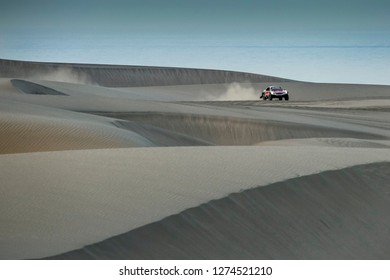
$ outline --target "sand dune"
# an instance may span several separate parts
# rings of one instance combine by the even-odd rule
[[[52,258],[143,259],[258,259],[375,258],[386,259],[390,257],[388,209],[390,146],[390,86],[323,84],[306,83],[253,74],[211,70],[127,66],[44,63],[0,60],[0,224],[0,259]],[[291,102],[265,102],[257,99],[261,88],[273,82],[282,84],[291,91]]]
[[[101,148],[135,147],[142,146],[151,146],[150,142],[139,135],[127,130],[119,129],[108,119],[76,112],[69,111],[37,105],[27,104],[4,99],[0,105],[0,154],[45,151]]]
[[[53,257],[51,259],[211,259],[388,259],[390,248],[388,236],[390,225],[388,216],[390,204],[388,192],[389,163],[377,163],[369,165],[363,165],[296,178],[230,195],[224,199],[215,200],[129,232],[81,249]],[[376,178],[376,183],[372,185],[372,178]]]
[[[360,132],[347,131],[330,127],[323,127],[285,122],[256,120],[239,118],[218,117],[199,115],[190,115],[182,114],[178,115],[168,114],[151,114],[143,115],[132,114],[113,114],[118,117],[126,119],[128,121],[117,121],[118,126],[126,128],[139,134],[148,139],[158,141],[160,135],[165,131],[165,135],[172,133],[185,136],[189,139],[193,139],[212,145],[252,145],[266,141],[286,139],[322,137],[352,137],[368,139],[377,138],[381,137],[369,133],[365,134]],[[181,139],[177,137],[172,137],[178,140],[171,145],[181,145]]]
[[[199,147],[173,148],[158,148],[94,150],[20,154],[0,156],[3,186],[2,192],[7,194],[8,200],[2,202],[2,222],[12,217],[13,222],[2,230],[2,258],[39,258],[78,248],[145,225],[214,199],[220,199],[232,193],[293,178],[360,164],[385,161],[390,158],[390,149],[374,149],[354,148],[352,152],[346,149],[323,147],[296,147],[292,150],[288,147]],[[18,176],[23,169],[24,176]]]
[[[81,83],[95,83],[104,86],[115,87],[138,86],[156,86],[186,84],[205,84],[243,82],[256,82],[260,81],[269,82],[289,81],[286,79],[278,78],[269,76],[228,71],[209,70],[181,68],[157,67],[133,66],[103,65],[74,64],[56,63],[44,63],[34,62],[16,61],[0,59],[0,77],[27,78],[32,78],[44,80],[48,80],[67,81]]]

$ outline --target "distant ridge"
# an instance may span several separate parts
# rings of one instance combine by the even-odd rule
[[[66,72],[76,79],[79,78],[82,83],[90,83],[97,84],[108,87],[157,86],[174,85],[206,84],[242,82],[256,83],[263,82],[286,82],[292,80],[258,74],[230,71],[202,69],[168,67],[136,66],[107,65],[95,64],[85,64],[38,62],[21,61],[0,59],[0,77],[11,78],[26,78],[49,79],[44,76],[50,77],[59,72]]]

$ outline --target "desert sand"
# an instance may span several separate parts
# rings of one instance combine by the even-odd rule
[[[390,93],[390,86],[310,83],[269,76],[218,70],[131,66],[73,64],[0,60],[0,259],[390,259],[390,253]],[[264,101],[259,99],[260,91],[270,84],[280,84],[290,91],[290,101]]]

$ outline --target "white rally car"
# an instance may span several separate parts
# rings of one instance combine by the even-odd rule
[[[273,85],[275,86],[270,86],[266,88],[266,89],[262,91],[262,96],[261,94],[260,99],[267,100],[272,100],[273,98],[277,98],[281,101],[284,97],[285,100],[289,100],[289,96],[288,91],[279,86]]]

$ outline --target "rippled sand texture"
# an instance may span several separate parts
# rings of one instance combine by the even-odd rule
[[[254,74],[212,70],[147,67],[41,63],[0,60],[0,259],[28,259],[43,258],[66,259],[390,259],[390,184],[390,86],[320,84],[300,82]],[[290,91],[291,101],[263,101],[259,99],[261,88],[272,83],[281,84]]]

